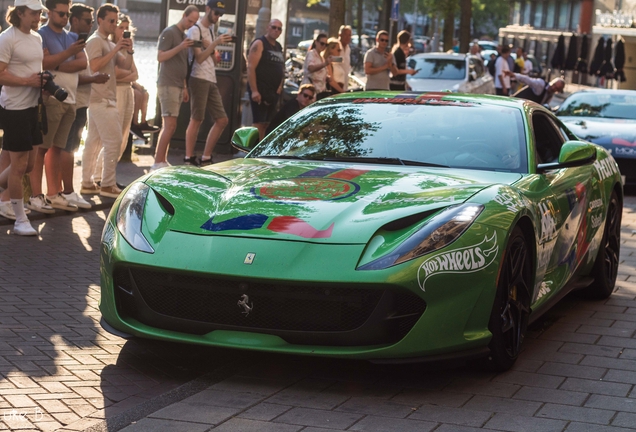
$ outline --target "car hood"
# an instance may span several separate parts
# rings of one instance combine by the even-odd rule
[[[376,230],[387,223],[410,215],[427,212],[463,202],[480,190],[494,183],[510,184],[521,178],[521,174],[468,170],[362,164],[352,164],[262,159],[251,158],[234,160],[209,166],[203,169],[184,166],[164,168],[145,180],[157,195],[156,202],[168,201],[174,208],[174,213],[164,225],[164,229],[202,235],[244,236],[289,240],[334,243],[366,243]]]
[[[448,80],[436,79],[418,78],[408,77],[407,81],[412,90],[417,91],[444,91],[448,90],[452,91],[454,86],[461,85],[465,82],[462,80]]]
[[[603,118],[593,117],[578,117],[565,116],[559,117],[568,127],[573,132],[580,138],[603,146],[611,150],[614,156],[621,156],[621,153],[636,153],[636,120]]]

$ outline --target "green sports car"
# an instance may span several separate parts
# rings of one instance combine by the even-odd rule
[[[439,93],[368,92],[347,94],[317,102],[294,115],[259,143],[257,129],[245,128],[235,131],[233,145],[250,152],[246,157],[201,168],[186,166],[168,167],[146,175],[129,186],[115,203],[103,230],[101,250],[101,300],[102,326],[115,334],[222,347],[322,356],[366,359],[378,362],[440,360],[458,357],[483,357],[496,370],[508,369],[519,356],[526,326],[574,288],[595,299],[611,295],[617,274],[623,194],[618,165],[603,147],[578,140],[552,113],[532,102],[502,97]]]

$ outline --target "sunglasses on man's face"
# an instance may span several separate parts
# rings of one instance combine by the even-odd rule
[[[213,12],[215,16],[219,16],[220,17],[224,15],[224,13],[216,10],[213,11]]]
[[[94,22],[95,21],[89,18],[84,18],[86,19],[81,19],[88,25],[92,25]]]
[[[379,39],[379,42],[382,42],[387,43],[388,41],[388,39]]]
[[[275,26],[274,25],[270,26],[270,27],[275,30],[282,31],[282,27],[278,26]]]
[[[307,94],[303,92],[303,93],[300,94],[304,97],[304,98],[309,99],[313,98],[313,95]]]
[[[59,15],[60,18],[69,17],[71,16],[70,12],[56,11],[52,11],[55,12]]]

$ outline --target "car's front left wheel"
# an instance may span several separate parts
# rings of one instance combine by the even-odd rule
[[[489,329],[493,335],[489,345],[490,351],[488,363],[491,368],[498,371],[508,370],[515,362],[519,354],[527,326],[530,309],[530,299],[532,272],[532,266],[531,251],[520,227],[515,227],[511,234],[505,251],[502,260],[494,303],[489,322]]]

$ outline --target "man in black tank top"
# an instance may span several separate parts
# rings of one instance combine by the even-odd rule
[[[284,59],[282,47],[276,40],[282,32],[282,22],[274,18],[269,24],[265,34],[254,41],[249,49],[247,69],[248,73],[248,91],[250,98],[254,125],[259,131],[260,140],[264,137],[269,123],[275,114],[283,83],[284,73]]]

